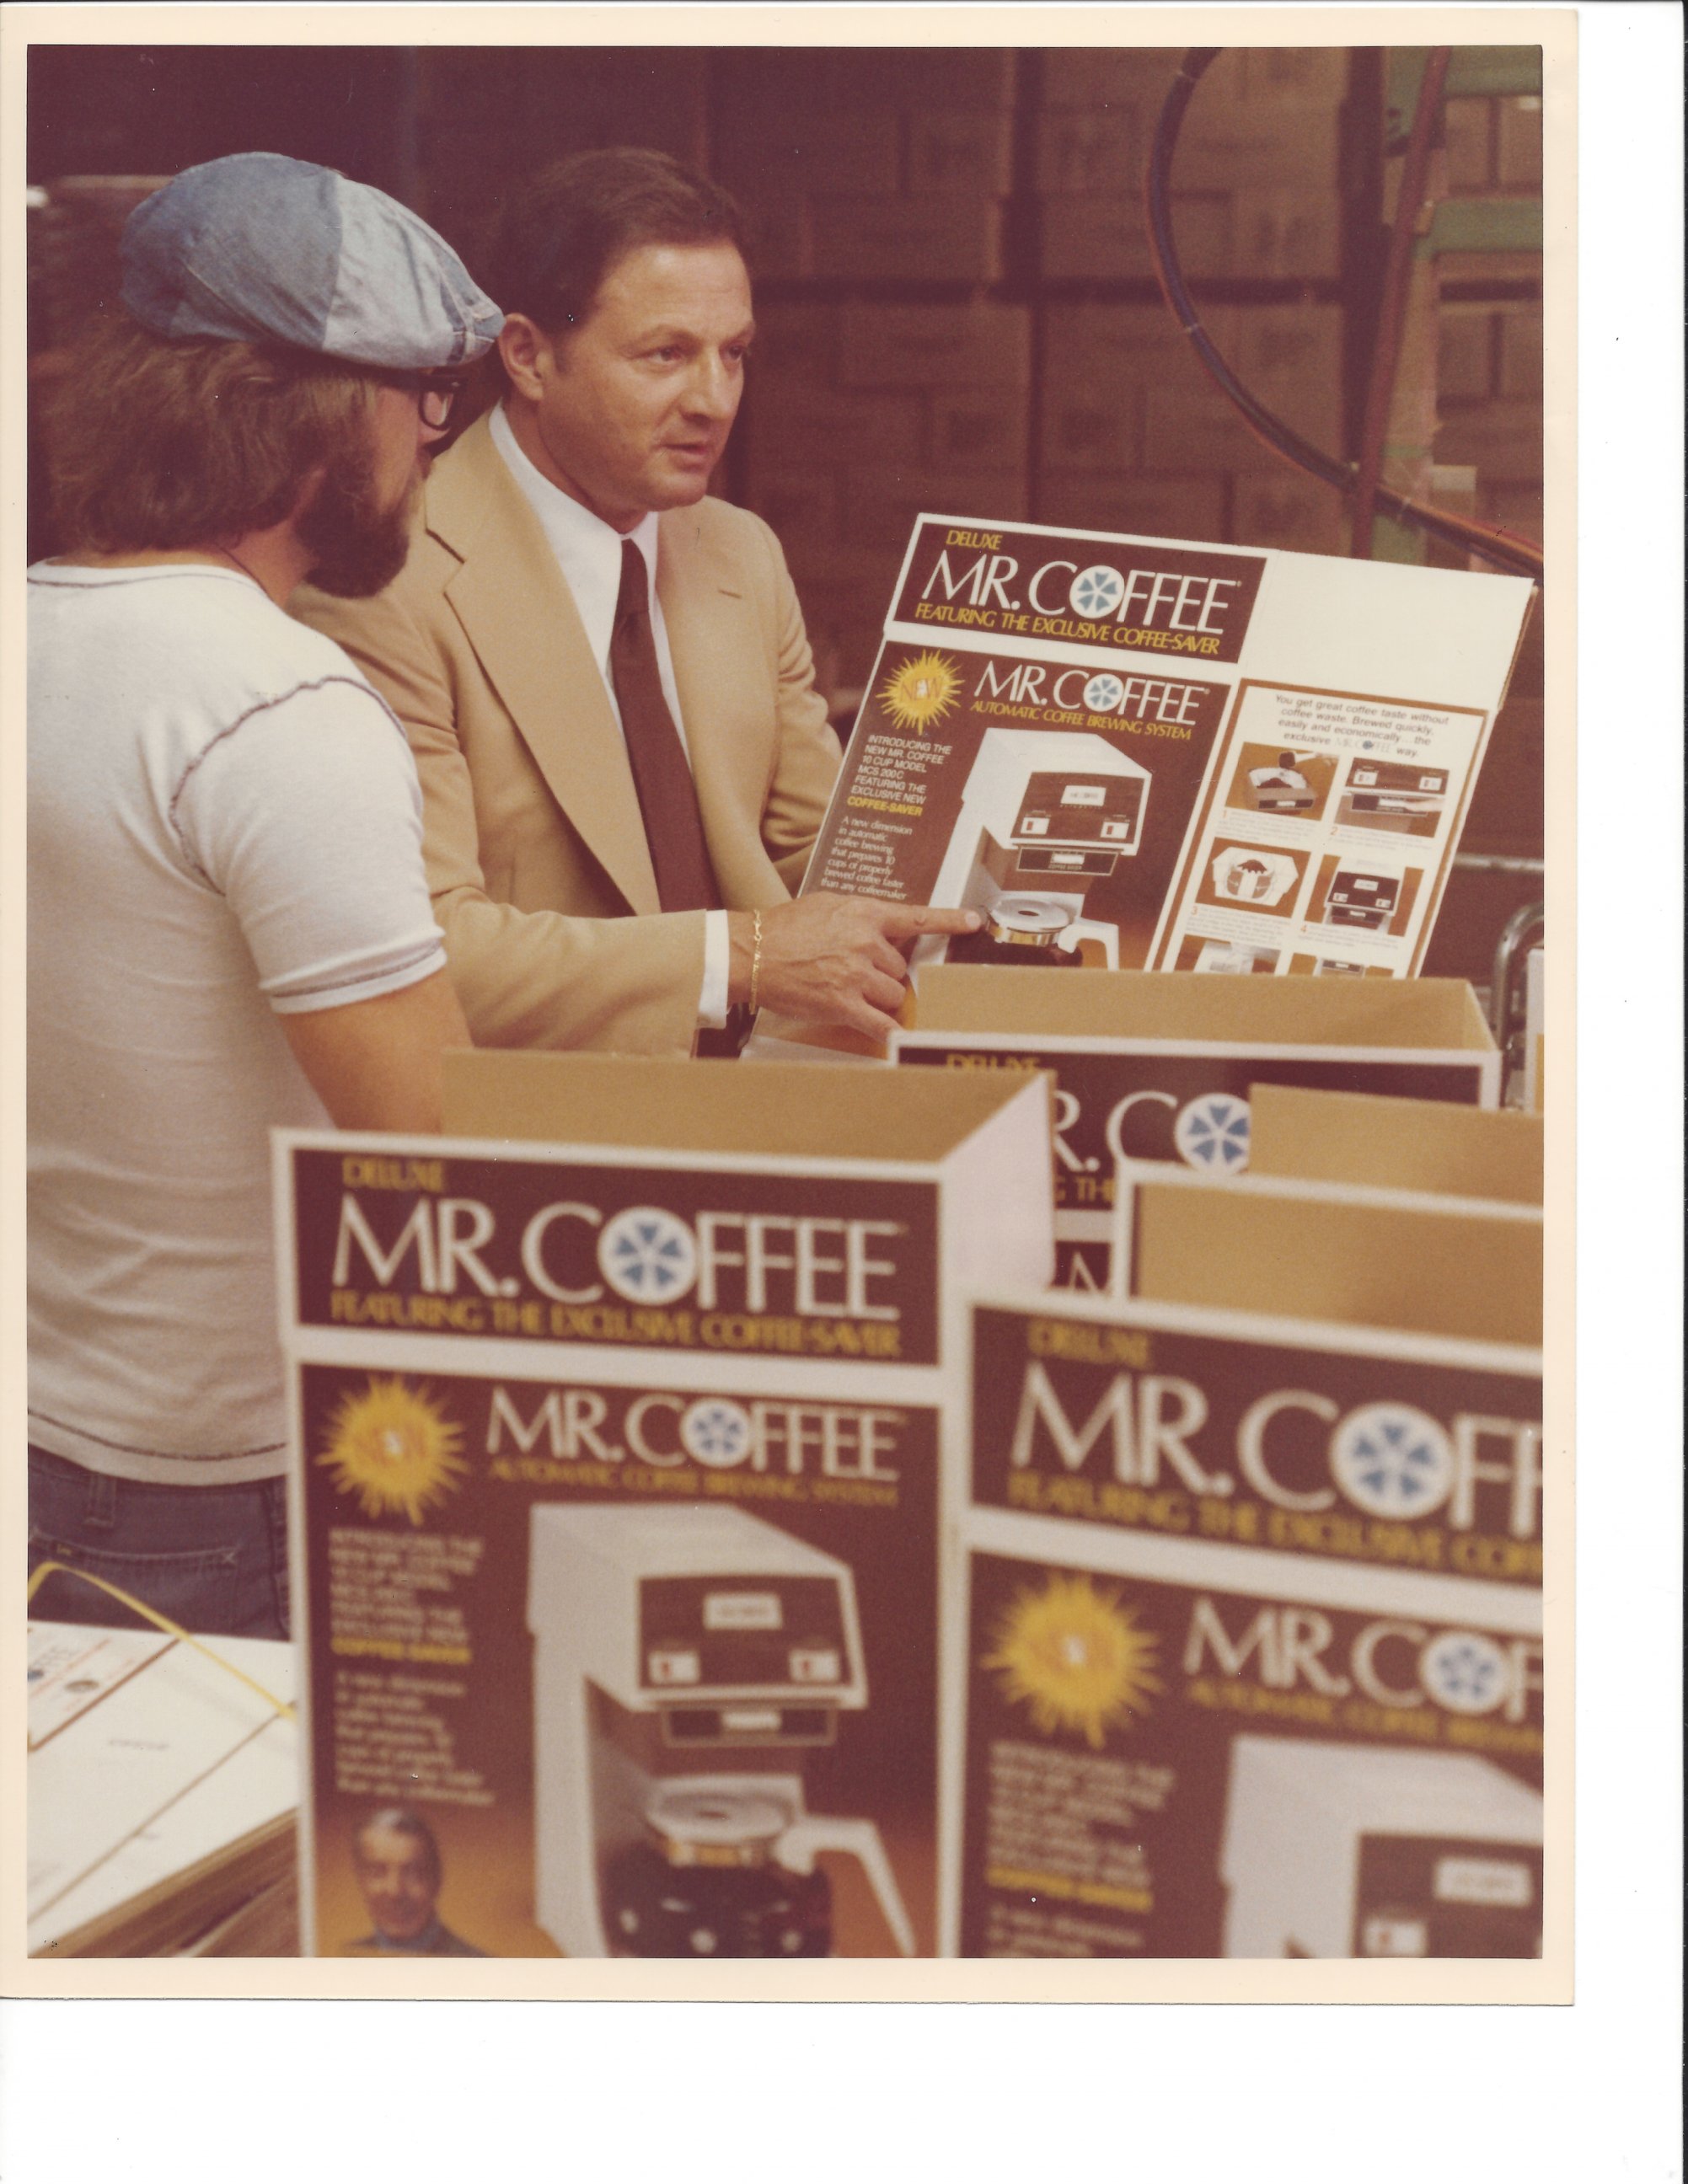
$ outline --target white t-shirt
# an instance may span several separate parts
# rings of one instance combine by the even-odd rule
[[[269,1132],[272,1125],[329,1126],[276,1019],[397,992],[444,966],[422,870],[420,789],[402,727],[337,645],[290,619],[242,574],[191,565],[103,570],[42,563],[29,571],[29,916],[30,1439],[96,1471],[155,1484],[237,1484],[285,1469],[286,1427],[272,1265]]]

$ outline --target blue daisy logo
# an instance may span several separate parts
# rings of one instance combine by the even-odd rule
[[[597,1260],[606,1280],[621,1296],[638,1304],[666,1304],[691,1289],[696,1273],[696,1247],[691,1231],[673,1215],[660,1208],[638,1206],[625,1209],[607,1223],[599,1239]]]
[[[1093,565],[1078,573],[1069,589],[1069,600],[1074,613],[1093,619],[1105,619],[1117,610],[1124,595],[1125,583],[1116,570],[1103,565]]]
[[[1098,713],[1112,713],[1119,708],[1124,695],[1124,684],[1118,677],[1105,672],[1092,677],[1084,686],[1084,700],[1087,709]]]
[[[1239,1173],[1248,1165],[1250,1138],[1250,1109],[1246,1100],[1228,1094],[1211,1094],[1189,1102],[1179,1113],[1173,1128],[1174,1143],[1179,1156],[1189,1166],[1208,1173]]]
[[[716,1468],[729,1467],[741,1462],[749,1452],[755,1435],[751,1418],[742,1406],[728,1399],[706,1396],[693,1402],[681,1418],[680,1437],[686,1451],[697,1462]]]
[[[1477,1715],[1494,1711],[1507,1694],[1509,1681],[1507,1659],[1501,1647],[1485,1635],[1467,1631],[1448,1631],[1430,1642],[1421,1657],[1420,1671],[1426,1691],[1449,1711],[1463,1715]]]
[[[1332,1474],[1351,1502],[1369,1513],[1389,1519],[1412,1519],[1440,1506],[1451,1490],[1456,1464],[1451,1444],[1438,1421],[1411,1406],[1381,1401],[1360,1407],[1345,1418],[1331,1446]]]

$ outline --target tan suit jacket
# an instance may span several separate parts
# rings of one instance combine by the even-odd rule
[[[353,602],[302,590],[292,610],[344,646],[405,724],[421,778],[429,884],[472,1036],[478,1045],[686,1053],[694,1037],[704,961],[704,912],[662,913],[625,744],[573,602],[538,522],[481,419],[432,470],[405,571],[379,598]],[[761,521],[729,504],[710,499],[660,516],[657,582],[706,841],[726,907],[772,906],[799,883],[838,766],[839,749],[816,691],[799,607],[776,539]]]

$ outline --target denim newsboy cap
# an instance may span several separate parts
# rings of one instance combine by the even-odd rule
[[[187,169],[139,205],[126,221],[120,244],[122,304],[140,323],[159,336],[280,342],[348,362],[395,370],[440,370],[471,362],[492,345],[504,320],[502,312],[476,287],[455,253],[415,214],[389,196],[321,166],[268,153],[233,154]]]

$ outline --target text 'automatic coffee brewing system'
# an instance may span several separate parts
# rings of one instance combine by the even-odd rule
[[[568,1956],[817,1957],[833,1953],[832,1892],[816,1857],[839,1852],[861,1864],[896,1949],[912,1956],[915,1937],[877,1827],[869,1819],[807,1812],[800,1755],[833,1744],[840,1711],[866,1708],[867,1694],[852,1573],[845,1563],[736,1508],[695,1506],[632,1509],[547,1505],[532,1515],[528,1622],[535,1640],[536,1876],[538,1921]]]

